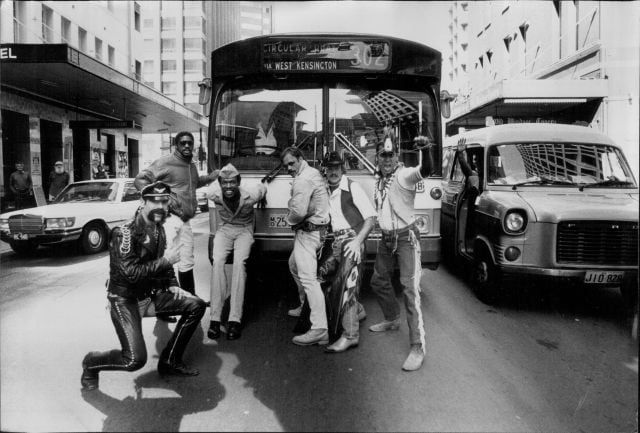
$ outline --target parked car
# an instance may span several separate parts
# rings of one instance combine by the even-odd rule
[[[107,249],[110,229],[132,218],[140,204],[140,193],[135,187],[131,178],[114,178],[75,182],[68,185],[51,204],[43,206],[9,212],[0,215],[0,239],[8,243],[16,253],[26,255],[31,253],[40,245],[54,245],[66,242],[77,242],[84,253],[91,254]]]
[[[441,227],[445,260],[472,263],[471,284],[481,300],[494,300],[505,275],[528,279],[536,277],[561,278],[589,286],[619,286],[623,296],[632,306],[636,303],[638,287],[638,186],[621,149],[605,135],[583,126],[548,124],[510,124],[477,129],[449,138],[443,150],[443,187]],[[461,138],[466,142],[468,159],[474,161],[480,177],[478,198],[471,204],[459,160],[458,142]]]

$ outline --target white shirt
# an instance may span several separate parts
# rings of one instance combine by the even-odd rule
[[[408,226],[410,224],[405,223],[392,212],[388,195],[382,204],[378,218],[378,222],[381,229],[389,231],[402,229]],[[395,175],[400,186],[407,190],[415,190],[417,181],[422,180],[419,170],[420,166],[416,167],[400,167]]]
[[[330,210],[332,231],[337,231],[352,228],[344,216],[341,205],[341,193],[343,190],[349,192],[348,176],[343,175],[338,188],[331,192],[330,199]],[[360,185],[356,182],[351,182],[351,193],[354,204],[361,214],[364,220],[371,217],[376,217],[377,214],[372,203]]]

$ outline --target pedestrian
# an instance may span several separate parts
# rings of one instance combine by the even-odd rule
[[[15,209],[17,210],[31,207],[31,197],[33,193],[32,190],[33,185],[30,173],[24,170],[24,164],[18,161],[15,165],[15,171],[10,175],[9,184],[10,189],[15,198]]]
[[[294,247],[289,259],[289,269],[300,293],[304,291],[311,311],[310,315],[311,329],[304,334],[293,337],[293,343],[300,345],[328,344],[327,320],[324,296],[317,277],[317,261],[322,249],[329,222],[329,197],[325,180],[319,171],[309,165],[298,148],[288,147],[281,153],[282,163],[287,169],[289,174],[294,177],[292,184],[291,195],[288,205],[287,223],[291,226],[295,233],[294,238]]]
[[[162,181],[171,187],[174,194],[170,206],[170,212],[174,215],[168,219],[165,225],[169,247],[176,243],[180,246],[180,261],[177,266],[180,285],[183,289],[195,295],[195,286],[193,270],[195,264],[194,253],[194,238],[190,221],[194,216],[197,208],[196,189],[213,181],[217,178],[218,173],[214,170],[211,174],[199,176],[196,164],[192,161],[194,146],[194,138],[191,132],[178,132],[174,139],[175,150],[172,154],[161,157],[152,162],[150,166],[140,172],[135,179],[135,186],[140,190],[146,185],[158,181]]]
[[[70,180],[69,173],[65,171],[64,166],[62,161],[56,161],[54,165],[54,170],[50,172],[49,179],[49,201],[54,201],[60,192],[69,184]]]
[[[255,215],[254,205],[265,197],[266,187],[264,183],[245,188],[241,184],[241,177],[234,165],[228,164],[219,171],[218,182],[210,185],[207,192],[207,198],[215,204],[209,208],[210,225],[209,246],[209,259],[212,265],[211,282],[211,293],[210,326],[207,334],[209,338],[216,339],[220,337],[221,314],[225,300],[230,296],[230,311],[227,327],[227,340],[240,339],[246,278],[246,262],[250,254],[254,240],[253,236]],[[227,258],[233,252],[233,268],[230,288],[228,287],[225,272],[225,265]]]
[[[331,247],[331,254],[321,261],[318,272],[320,279],[330,283],[329,293],[327,297],[330,334],[335,334],[340,322],[342,326],[342,335],[325,350],[329,353],[339,353],[359,344],[359,323],[365,316],[364,309],[358,300],[364,264],[365,241],[375,225],[376,211],[361,186],[347,177],[344,162],[337,152],[330,152],[323,162],[326,177],[330,192],[330,228],[334,238]]]
[[[104,169],[103,165],[99,164],[98,164],[96,168],[96,172],[94,174],[94,179],[105,179],[107,178],[107,174],[105,170]]]
[[[147,353],[143,336],[141,318],[167,312],[181,316],[173,334],[159,357],[157,368],[160,375],[193,376],[198,375],[199,371],[184,364],[182,356],[193,333],[199,325],[206,308],[204,301],[180,288],[173,269],[173,264],[179,261],[179,248],[166,249],[166,237],[163,224],[168,213],[168,206],[171,188],[160,181],[142,188],[142,206],[131,221],[112,230],[110,248],[110,273],[107,288],[107,296],[110,307],[110,315],[121,345],[121,349],[102,352],[89,352],[82,361],[83,372],[81,378],[81,384],[84,390],[98,389],[100,370],[118,370],[135,371],[141,369],[146,363]]]
[[[406,372],[420,369],[425,355],[425,333],[420,300],[421,258],[419,228],[415,225],[414,214],[414,202],[416,191],[416,184],[430,174],[433,168],[432,144],[427,137],[419,136],[414,139],[417,149],[421,150],[421,161],[419,167],[405,167],[399,164],[393,141],[387,138],[383,143],[379,143],[376,150],[377,179],[374,191],[374,201],[378,216],[378,221],[382,234],[382,239],[378,246],[371,286],[384,315],[384,321],[368,328],[373,332],[381,332],[399,329],[400,323],[400,310],[391,281],[396,262],[398,264],[411,345],[409,354],[402,367]]]

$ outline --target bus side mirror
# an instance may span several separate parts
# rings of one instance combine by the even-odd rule
[[[449,91],[443,90],[440,92],[441,112],[443,117],[448,119],[450,117],[451,113],[451,108],[450,106],[451,100],[456,99],[454,98],[458,95],[453,95],[448,92]]]
[[[205,78],[198,83],[199,89],[199,105],[206,105],[210,100],[212,91],[211,80],[210,78]]]

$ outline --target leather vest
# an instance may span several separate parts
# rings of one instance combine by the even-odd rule
[[[341,209],[344,216],[347,221],[352,228],[358,233],[359,233],[363,225],[364,219],[361,213],[353,201],[351,190],[352,179],[348,179],[348,191],[342,190],[341,193]]]

